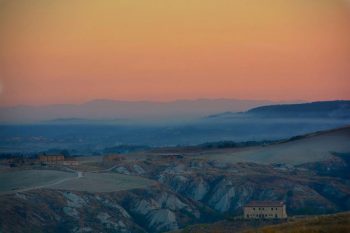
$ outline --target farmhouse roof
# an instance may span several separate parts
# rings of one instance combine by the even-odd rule
[[[283,207],[284,203],[285,202],[277,201],[253,201],[245,205],[245,207]]]

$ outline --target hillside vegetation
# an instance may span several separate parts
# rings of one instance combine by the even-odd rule
[[[290,222],[273,226],[267,226],[252,230],[244,231],[244,233],[346,233],[350,232],[350,212],[345,212],[347,213],[342,213],[333,215],[321,216],[298,220],[294,222]]]
[[[217,222],[210,224],[201,224],[190,226],[182,230],[171,232],[174,233],[230,233],[234,232],[239,233],[346,233],[350,232],[350,212],[345,212],[337,214],[309,217],[302,219],[290,219],[285,223],[281,223],[270,221],[259,221],[237,220],[226,220]]]
[[[348,232],[348,216],[341,216],[328,221],[325,214],[330,214],[350,211],[350,157],[350,127],[314,133],[267,145],[257,145],[241,148],[185,149],[178,147],[173,151],[169,148],[152,149],[148,151],[131,153],[103,159],[96,157],[79,158],[80,165],[75,167],[76,171],[70,173],[52,169],[65,169],[60,166],[45,166],[35,170],[39,165],[30,165],[14,167],[2,165],[0,171],[0,232],[95,232],[158,233],[183,229],[188,233],[207,233],[218,232],[222,233],[243,232],[253,229],[260,232],[292,232],[284,229],[307,229],[303,232],[339,232]],[[253,221],[241,219],[243,206],[252,201],[285,201],[288,216],[325,216],[326,220],[313,217],[309,220],[291,218],[287,224],[267,228],[268,225],[285,223],[280,221]],[[244,153],[251,160],[245,160]]]

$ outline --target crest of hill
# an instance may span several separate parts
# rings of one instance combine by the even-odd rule
[[[341,233],[350,232],[350,212],[346,212],[337,214],[318,216],[313,216],[307,217],[303,219],[291,219],[287,222],[278,224],[270,222],[253,222],[229,220],[217,222],[212,224],[203,224],[195,225],[185,228],[187,229],[171,232],[172,233],[185,233],[189,232],[194,233],[200,233],[204,232],[209,233],[229,233],[233,232],[246,233],[311,233]]]
[[[247,233],[304,233],[308,232],[319,233],[326,232],[333,233],[350,232],[350,212],[346,212],[344,213],[340,213],[332,215],[310,217],[303,219],[288,222],[283,224],[261,227],[257,229],[252,229],[242,232]]]
[[[278,163],[282,163],[296,165],[314,162],[324,161],[332,157],[332,153],[336,152],[337,153],[350,154],[350,126],[346,126],[346,127],[325,131],[294,137],[288,140],[267,146],[254,147],[250,149],[232,153],[215,155],[215,159],[230,162],[250,162],[266,164]]]
[[[344,100],[340,100],[336,101],[328,101],[297,104],[273,105],[258,107],[252,109],[246,112],[248,114],[258,116],[267,117],[300,118],[306,117],[315,118],[350,118],[350,101]]]
[[[245,111],[254,107],[270,104],[276,104],[276,102],[261,100],[216,99],[207,99],[181,100],[166,102],[142,101],[121,101],[115,100],[102,99],[95,100],[81,104],[56,104],[44,106],[27,106],[5,107],[0,107],[0,123],[24,123],[48,121],[59,119],[67,119],[71,122],[76,122],[76,119],[102,120],[119,119],[140,119],[144,120],[161,119],[181,119],[194,118],[225,111]],[[286,102],[277,102],[280,104]]]

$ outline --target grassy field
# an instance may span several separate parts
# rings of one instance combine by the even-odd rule
[[[341,152],[343,153],[350,152],[350,127],[314,135],[306,136],[298,140],[293,140],[283,143],[262,147],[256,147],[242,151],[234,152],[211,154],[206,154],[202,156],[205,158],[219,160],[225,162],[252,162],[268,164],[271,163],[286,163],[295,165],[304,163],[324,160],[331,156],[331,152]]]
[[[75,173],[66,172],[49,170],[21,170],[23,171],[6,172],[0,173],[0,194],[4,194],[10,192],[14,192],[18,190],[37,188],[44,187],[48,185],[53,184],[63,179],[67,179],[71,178],[76,177]]]
[[[110,192],[124,190],[139,188],[145,187],[153,184],[153,181],[143,178],[135,176],[131,176],[112,173],[83,173],[83,177],[75,179],[68,180],[56,185],[50,186],[51,189],[56,189],[71,190],[93,192]]]
[[[81,173],[78,177],[78,173],[49,170],[21,170],[23,171],[3,172],[0,173],[0,194],[29,191],[35,189],[45,188],[54,189],[71,190],[93,192],[109,192],[132,189],[145,187],[153,184],[155,182],[141,177],[124,175],[112,173]]]
[[[299,220],[292,222],[287,223],[273,226],[267,226],[260,228],[252,230],[244,231],[244,233],[346,233],[350,232],[350,212],[342,213],[333,215],[316,217]]]
[[[230,233],[234,232],[241,233],[346,233],[350,232],[350,212],[336,214],[312,217],[308,217],[301,219],[288,219],[289,222],[283,223],[264,221],[248,221],[244,220],[236,221],[232,221],[226,220],[217,222],[210,224],[201,224],[189,226],[184,229],[170,232],[168,233]]]

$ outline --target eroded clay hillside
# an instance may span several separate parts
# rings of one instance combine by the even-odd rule
[[[350,142],[350,127],[337,130],[308,135],[269,145],[239,148],[211,149],[186,149],[178,148],[162,149],[127,155],[111,157],[107,160],[89,161],[70,170],[55,166],[40,168],[40,171],[57,170],[51,180],[41,179],[39,173],[27,172],[32,175],[18,176],[16,181],[4,179],[10,174],[18,174],[19,170],[32,171],[39,168],[34,166],[28,166],[24,168],[2,168],[0,175],[3,179],[0,188],[0,231],[6,232],[162,232],[180,229],[192,224],[207,223],[222,219],[241,215],[243,205],[252,200],[280,200],[286,202],[288,215],[324,214],[350,210]],[[265,157],[281,155],[278,163],[261,162],[260,154]],[[321,146],[311,151],[308,148],[318,142]],[[244,158],[245,154],[250,154],[249,159]],[[301,152],[303,156],[293,157]],[[283,153],[292,150],[296,153]],[[62,171],[65,175],[61,177]]]

